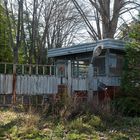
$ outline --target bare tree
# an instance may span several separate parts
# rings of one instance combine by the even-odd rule
[[[47,55],[47,49],[54,48],[58,47],[56,48],[67,46],[71,43],[76,32],[78,28],[81,21],[77,14],[78,13],[73,11],[75,11],[75,9],[73,5],[72,6],[69,0],[53,0],[48,1],[42,0],[33,0],[33,5],[26,2],[25,0],[26,18],[26,31],[28,34],[28,39],[32,41],[30,42],[32,43],[28,44],[30,62],[28,63],[33,63],[33,59],[36,63],[45,63],[44,61]],[[32,8],[28,7],[32,6]]]
[[[46,30],[47,44],[48,48],[53,48],[57,47],[57,48],[65,46],[68,46],[69,43],[72,42],[72,37],[74,33],[76,33],[77,30],[79,26],[81,21],[79,17],[75,11],[75,8],[71,4],[69,0],[58,0],[52,1],[50,0],[49,6],[46,6],[45,20],[46,26],[45,25]]]
[[[94,30],[89,28],[92,33],[93,39],[111,38],[114,38],[115,36],[116,31],[118,27],[118,23],[120,18],[123,18],[122,15],[128,12],[129,13],[131,13],[131,10],[138,9],[136,8],[140,7],[140,3],[137,2],[139,1],[131,0],[89,0],[89,4],[92,6],[93,14],[94,19],[96,23],[96,28],[95,26]],[[76,7],[78,10],[78,12],[80,8],[80,13],[83,18],[84,18],[87,16],[83,14],[84,12],[84,10],[79,6],[78,8]],[[72,1],[74,4],[78,2],[78,0],[72,0]],[[88,20],[87,18],[86,20]]]

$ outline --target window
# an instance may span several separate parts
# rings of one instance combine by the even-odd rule
[[[57,64],[57,76],[64,77],[65,75],[65,64]]]
[[[87,75],[87,66],[84,61],[73,61],[72,64],[72,76],[75,77],[85,78]]]
[[[120,76],[122,72],[123,62],[123,57],[118,55],[112,54],[114,55],[110,55],[109,60],[109,70],[111,75]]]
[[[93,62],[93,66],[95,70],[94,73],[96,70],[96,75],[104,75],[105,73],[105,58],[106,57],[103,56],[95,58],[95,60]]]

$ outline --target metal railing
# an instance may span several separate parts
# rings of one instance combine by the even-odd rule
[[[0,63],[0,74],[13,74],[14,71],[17,75],[27,75],[25,74],[30,75],[56,75],[56,66],[54,65],[42,65],[26,64],[20,64],[4,63]]]

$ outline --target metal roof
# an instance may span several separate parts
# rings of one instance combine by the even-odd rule
[[[125,42],[120,40],[108,39],[102,39],[104,40],[100,40],[90,43],[86,43],[70,46],[72,47],[62,48],[57,48],[48,50],[48,57],[55,57],[62,56],[71,55],[73,54],[84,53],[93,51],[94,47],[96,47],[98,45],[103,45],[104,47],[104,49],[108,49],[108,48],[112,49],[123,50],[125,49],[124,45],[125,47]]]

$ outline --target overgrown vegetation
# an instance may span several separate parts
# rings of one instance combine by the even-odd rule
[[[132,116],[140,116],[140,78],[140,40],[140,23],[138,22],[134,24],[133,24],[131,28],[132,28],[129,34],[129,39],[130,37],[131,42],[128,43],[126,47],[125,63],[124,67],[124,71],[122,79],[122,85],[121,92],[120,96],[116,99],[114,104],[118,112],[120,112],[125,115]]]
[[[68,140],[86,140],[90,139],[97,140],[103,139],[120,140],[139,140],[140,138],[140,118],[130,118],[114,116],[106,116],[105,118],[89,113],[84,114],[80,116],[74,118],[70,120],[64,121],[61,119],[56,120],[52,114],[52,116],[48,115],[44,117],[41,115],[34,112],[25,112],[17,112],[2,110],[0,112],[0,139],[3,140],[7,139],[8,140],[12,139],[13,140],[23,140],[27,139],[42,140],[63,140],[61,139]]]

